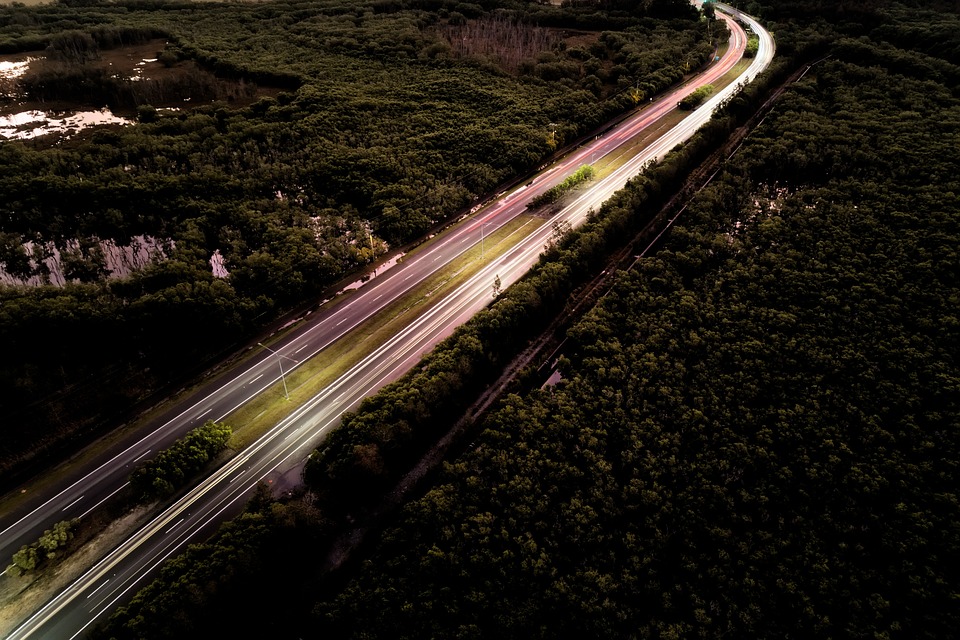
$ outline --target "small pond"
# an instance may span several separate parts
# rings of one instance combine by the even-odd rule
[[[18,92],[18,80],[48,62],[44,51],[0,55],[0,140],[28,140],[51,134],[59,134],[59,138],[68,138],[82,129],[97,125],[126,125],[135,122],[135,109],[131,108],[124,112],[114,112],[102,104],[91,105],[30,101]],[[177,86],[177,79],[204,76],[210,90],[233,106],[242,106],[266,95],[277,95],[278,90],[216,78],[188,60],[165,65],[157,58],[167,45],[163,39],[100,52],[98,59],[85,63],[97,69],[106,70],[110,77],[126,81],[146,84],[153,83],[165,87]],[[164,110],[194,107],[216,100],[201,100],[191,96],[167,96],[162,100],[149,100],[150,105]]]

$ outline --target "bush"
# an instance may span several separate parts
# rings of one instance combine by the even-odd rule
[[[195,429],[134,471],[130,477],[131,486],[143,501],[170,496],[219,453],[225,449],[232,432],[231,428],[225,424],[210,422]]]
[[[52,560],[57,557],[59,550],[67,546],[74,536],[74,531],[79,521],[76,519],[58,522],[44,532],[38,540],[30,545],[25,545],[12,555],[12,565],[8,569],[13,571],[18,576],[34,570],[46,560]]]
[[[682,110],[692,110],[701,104],[713,93],[714,89],[713,85],[704,85],[693,92],[684,98],[678,103],[678,107]]]
[[[530,201],[527,206],[528,209],[534,209],[557,201],[565,194],[571,190],[589,180],[594,176],[595,172],[591,165],[582,165],[575,173],[568,177],[562,182],[540,195]]]

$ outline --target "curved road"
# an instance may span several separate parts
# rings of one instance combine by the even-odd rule
[[[713,107],[735,90],[740,79],[753,78],[770,60],[773,50],[769,35],[754,22],[750,26],[761,38],[761,52],[740,78],[618,170],[594,185],[591,189],[409,325],[149,523],[16,629],[9,638],[74,638],[142,586],[163,560],[214,529],[221,521],[237,512],[256,482],[296,467],[316,444],[317,439],[338,422],[341,413],[412,367],[422,355],[491,300],[491,284],[498,275],[504,288],[518,279],[537,261],[557,219],[577,225],[591,208],[595,209],[649,161],[662,157],[668,150],[691,135],[710,115]],[[272,349],[302,362],[335,341],[447,263],[482,241],[482,237],[524,211],[528,200],[554,185],[590,158],[610,154],[671,110],[696,84],[677,89],[594,142],[574,152],[535,179],[485,209],[468,223],[451,229],[433,246],[367,283],[350,301],[318,314]],[[16,517],[3,516],[3,554],[18,547],[17,538],[30,542],[49,524],[68,517],[80,517],[123,487],[131,466],[185,431],[209,419],[219,420],[280,379],[275,356],[263,351],[213,389],[200,391],[146,436],[96,464],[94,469],[69,482],[60,492]],[[702,84],[713,82],[740,59],[746,34],[733,27],[729,54],[696,82]]]

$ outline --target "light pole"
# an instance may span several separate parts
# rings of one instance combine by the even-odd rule
[[[494,224],[493,222],[488,222],[481,225],[481,262],[484,258],[484,231],[486,226]]]
[[[285,399],[289,400],[289,396],[285,380],[285,376],[282,365],[282,358],[286,358],[295,363],[299,363],[299,361],[279,353],[259,342],[257,344],[265,349],[277,357],[279,367],[285,395]]]

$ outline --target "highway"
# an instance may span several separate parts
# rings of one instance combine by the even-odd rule
[[[493,281],[498,276],[504,288],[518,279],[537,261],[558,219],[576,226],[650,160],[657,159],[692,134],[710,116],[712,109],[736,89],[737,80],[634,158],[592,186],[553,218],[548,220],[376,350],[150,522],[12,632],[11,638],[75,638],[144,584],[162,561],[213,530],[222,520],[237,512],[256,482],[296,467],[329,429],[337,424],[341,413],[412,367],[422,355],[490,301]],[[364,284],[349,301],[318,312],[271,349],[302,363],[340,338],[516,216],[526,211],[526,203],[592,159],[612,153],[674,109],[678,101],[698,85],[692,84],[669,93],[601,137],[575,151],[525,185],[480,210],[464,224],[454,226],[424,250]],[[0,520],[1,553],[10,553],[58,520],[84,515],[122,488],[135,462],[159,450],[187,430],[209,419],[218,421],[279,380],[278,360],[265,349],[210,389],[200,390],[165,416],[143,437],[108,453],[68,479],[48,498],[38,497],[18,513],[5,513]],[[712,83],[738,61],[747,37],[739,28],[732,28],[730,52],[696,83]],[[769,62],[774,50],[769,36],[754,22],[751,27],[761,38],[760,53],[741,78],[752,78]]]

